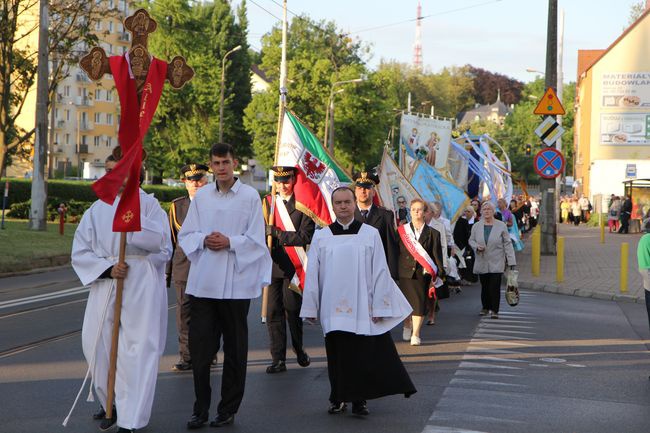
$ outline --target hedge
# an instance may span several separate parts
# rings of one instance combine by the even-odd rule
[[[91,188],[92,182],[82,181],[56,180],[49,180],[47,184],[48,197],[55,197],[58,202],[67,202],[74,200],[84,202],[92,202],[97,199],[95,193]],[[2,192],[4,189],[5,182],[9,180],[9,200],[8,205],[26,202],[31,199],[31,179],[15,179],[1,179]],[[148,193],[153,193],[158,200],[162,202],[169,202],[176,198],[186,194],[185,188],[181,187],[172,187],[161,185],[143,185],[142,189]]]

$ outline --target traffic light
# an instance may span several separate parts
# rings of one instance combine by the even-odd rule
[[[532,145],[530,144],[526,144],[525,147],[525,152],[526,156],[531,156],[532,150]]]

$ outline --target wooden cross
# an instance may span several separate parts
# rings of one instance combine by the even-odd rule
[[[138,9],[133,15],[126,18],[124,27],[131,33],[132,37],[131,47],[128,52],[130,71],[135,81],[138,99],[142,104],[142,95],[152,59],[147,49],[149,35],[156,30],[157,24],[145,9]],[[106,407],[106,418],[110,419],[112,415],[116,375],[117,353],[121,312],[122,296],[124,279],[117,279],[111,349],[109,362],[108,387]],[[109,59],[102,47],[95,47],[80,60],[80,66],[93,81],[98,81],[106,74],[111,74]],[[167,66],[166,80],[168,80],[173,88],[179,89],[194,76],[194,72],[182,56],[175,56]],[[125,259],[126,239],[126,232],[120,232],[119,263],[124,263]],[[119,160],[121,156],[121,146],[115,149],[114,156]],[[129,211],[123,217],[126,222],[133,218],[133,213]]]
[[[124,26],[132,35],[132,41],[128,54],[131,71],[136,82],[137,93],[140,98],[145,83],[151,61],[151,57],[148,51],[148,36],[156,30],[157,24],[145,9],[139,9],[132,15],[126,18]],[[80,65],[92,81],[98,81],[106,74],[111,74],[108,56],[102,47],[95,47],[80,60]],[[194,76],[194,71],[182,56],[175,56],[168,65],[166,78],[174,89],[179,89]]]

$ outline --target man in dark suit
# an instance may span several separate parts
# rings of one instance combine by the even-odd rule
[[[397,237],[394,220],[394,213],[382,207],[373,204],[373,200],[375,192],[375,187],[379,182],[378,177],[370,173],[364,171],[357,174],[354,178],[355,195],[356,199],[355,219],[359,221],[370,225],[376,228],[379,232],[382,242],[388,265],[392,278],[397,281],[399,277],[398,270],[399,247]]]
[[[274,225],[267,225],[266,234],[273,239],[271,255],[273,261],[272,282],[268,288],[267,321],[272,359],[272,364],[265,369],[269,375],[286,371],[286,323],[288,322],[293,349],[297,356],[297,362],[302,367],[307,367],[310,363],[310,359],[303,347],[303,324],[299,315],[302,304],[302,283],[300,277],[306,269],[300,270],[306,263],[305,247],[310,243],[315,230],[315,223],[311,218],[296,208],[296,202],[293,192],[296,168],[277,166],[273,168],[276,194]],[[265,217],[268,224],[271,205],[271,196],[266,196],[264,202]]]
[[[171,368],[175,371],[187,371],[192,369],[191,359],[188,346],[188,337],[190,313],[190,303],[189,298],[185,293],[190,264],[182,249],[177,244],[177,235],[187,214],[191,201],[199,188],[207,184],[207,178],[208,166],[203,164],[188,164],[181,168],[182,178],[189,196],[180,197],[172,201],[169,212],[169,219],[174,250],[172,258],[168,265],[167,271],[168,281],[173,280],[177,298],[176,321],[177,325],[180,361]]]

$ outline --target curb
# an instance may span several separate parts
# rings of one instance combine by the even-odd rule
[[[4,272],[4,269],[0,268],[0,278],[2,278],[27,275],[46,272],[61,269],[70,266],[70,256],[69,254],[63,255],[34,259],[24,264],[29,264],[30,268],[22,269],[20,265],[15,265],[11,271]]]
[[[558,284],[520,281],[519,284],[519,288],[522,289],[550,293],[571,296],[590,298],[594,299],[633,303],[645,303],[645,296],[635,296],[627,294],[614,293],[610,292],[596,292],[584,289],[572,289],[556,285]]]

